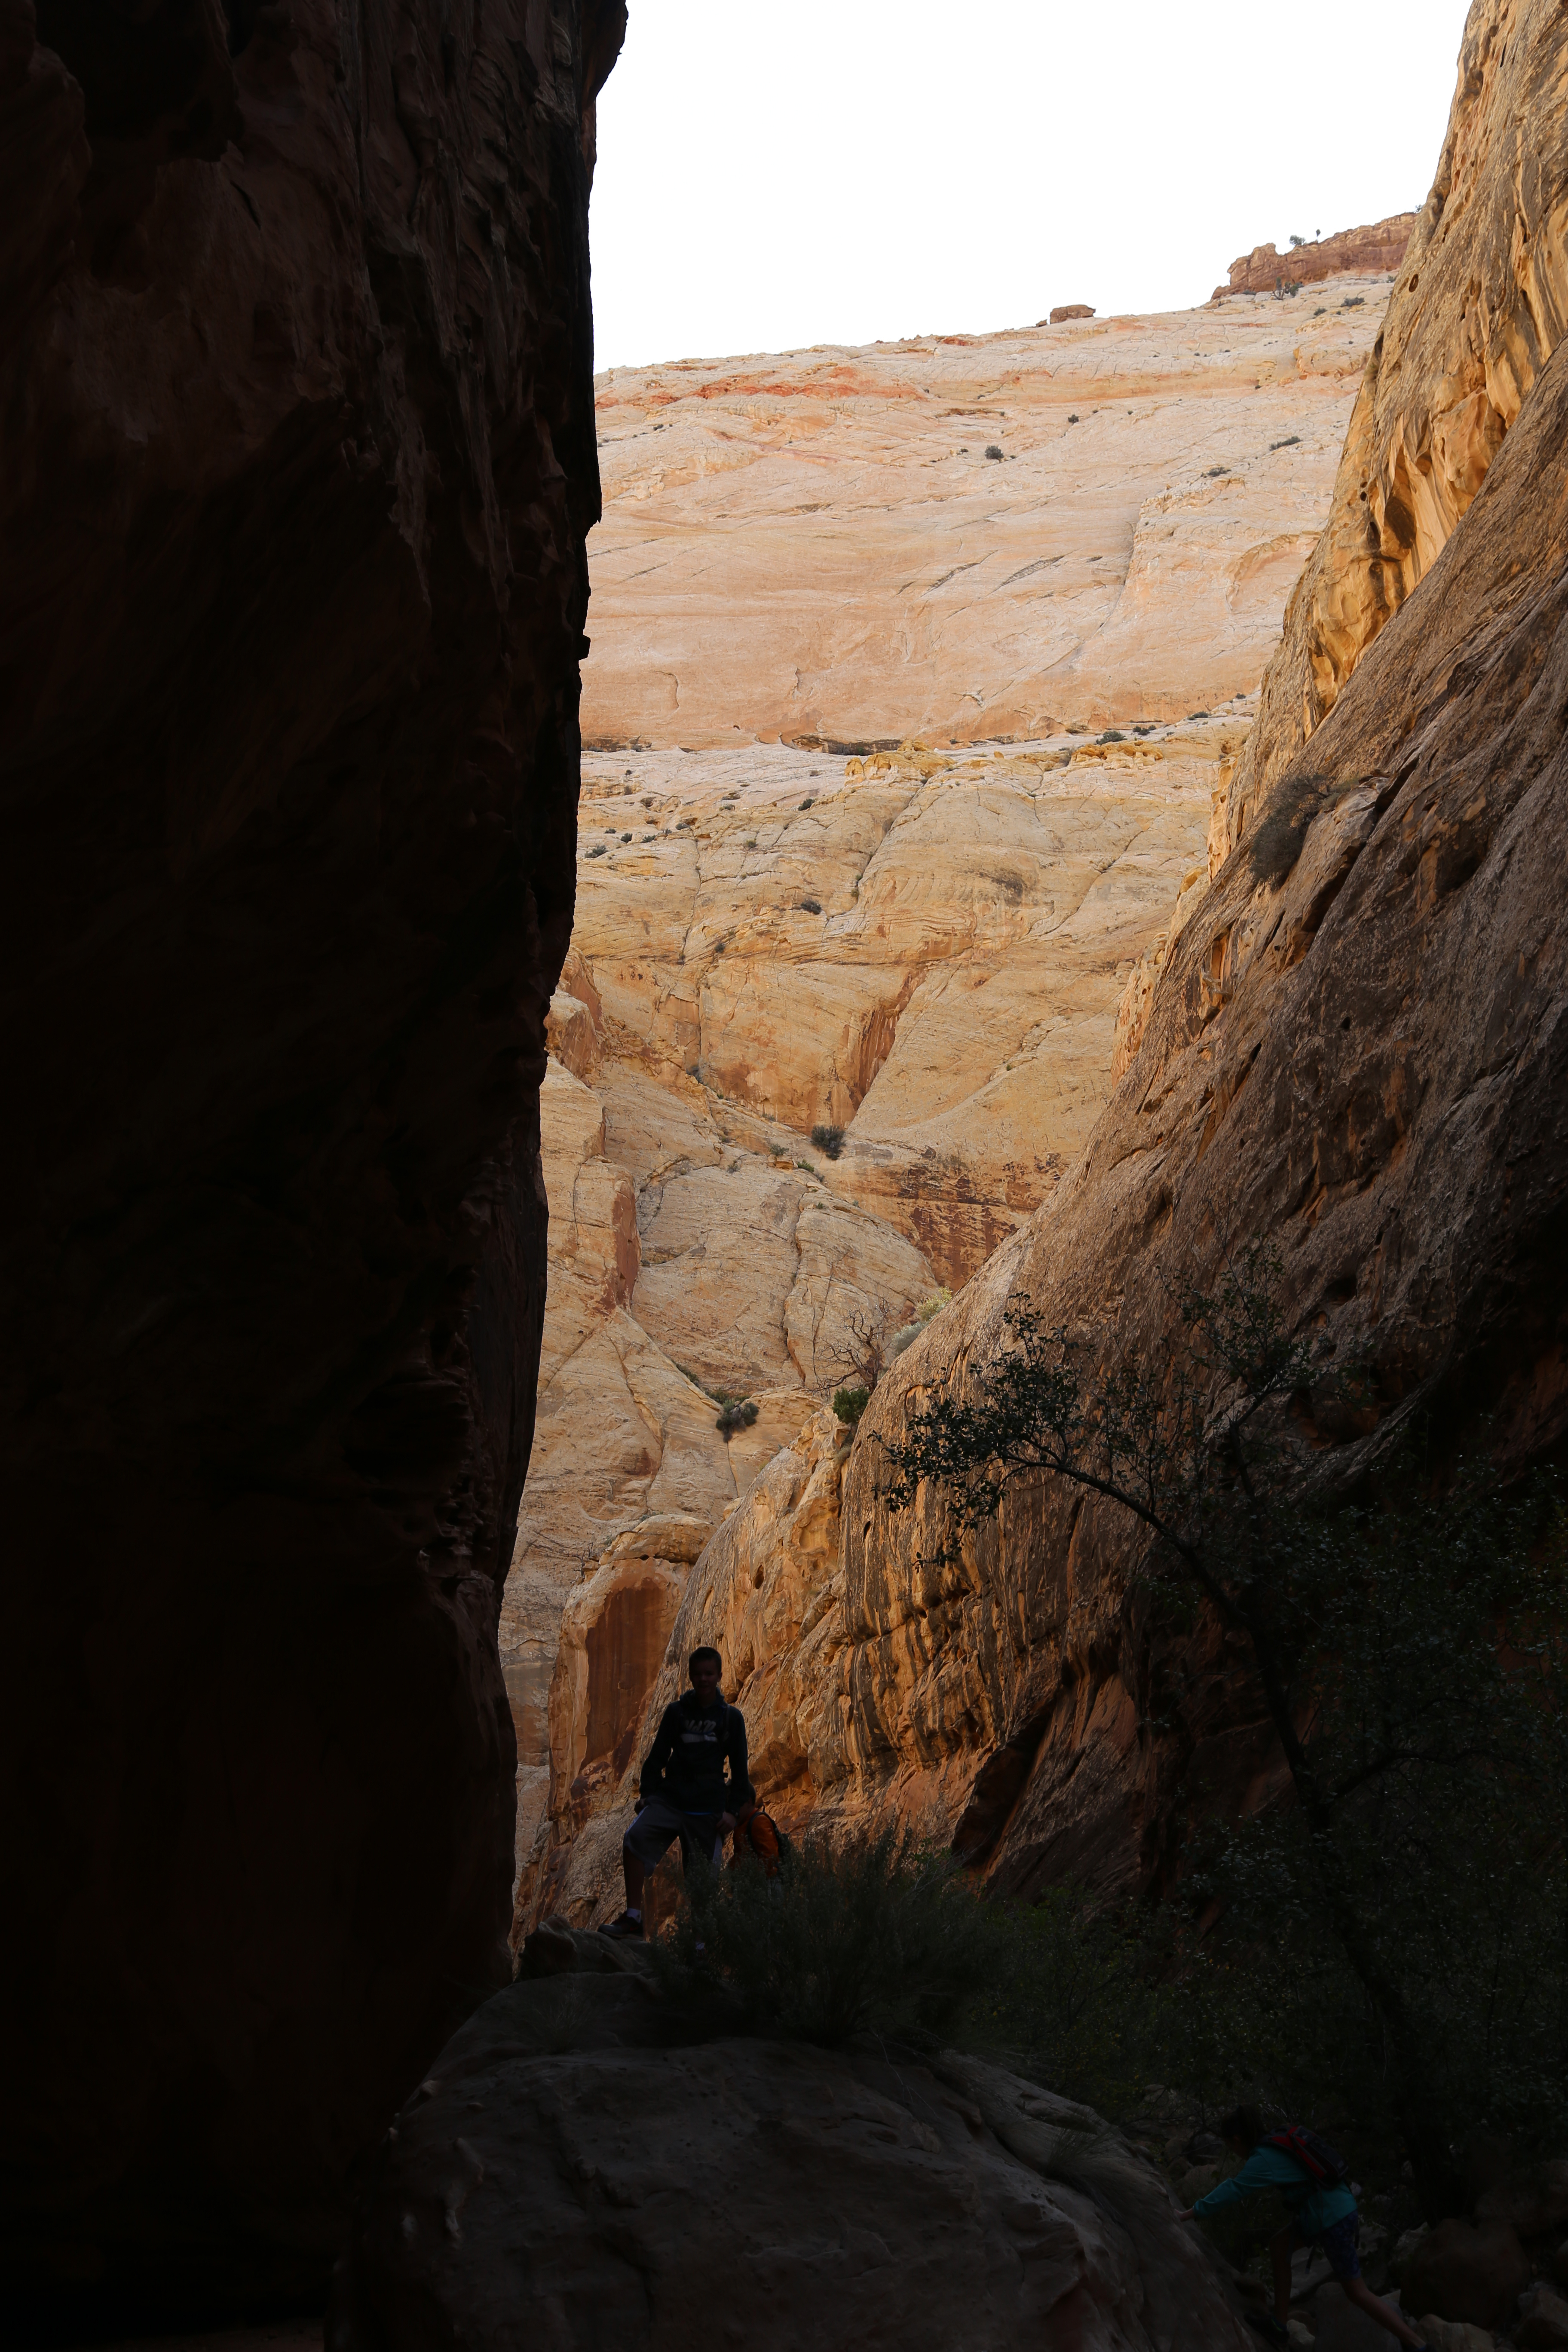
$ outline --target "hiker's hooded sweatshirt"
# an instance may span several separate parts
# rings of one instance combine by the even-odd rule
[[[741,1711],[717,1697],[708,1708],[700,1707],[694,1692],[689,1691],[666,1709],[640,1776],[640,1791],[645,1800],[660,1797],[682,1812],[712,1817],[754,1801],[749,1778],[746,1730]]]
[[[1346,2185],[1319,2185],[1292,2158],[1279,2148],[1260,2144],[1237,2174],[1221,2181],[1192,2207],[1194,2214],[1206,2216],[1253,2190],[1278,2189],[1301,2237],[1311,2238],[1357,2211],[1355,2197]]]

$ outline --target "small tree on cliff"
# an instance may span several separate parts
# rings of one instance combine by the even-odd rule
[[[1450,2150],[1458,2067],[1454,1973],[1474,1919],[1445,1916],[1492,1898],[1500,1924],[1511,1896],[1481,1882],[1506,1847],[1562,1912],[1563,1745],[1563,1547],[1555,1528],[1543,1546],[1541,1491],[1510,1501],[1480,1481],[1435,1496],[1406,1470],[1338,1507],[1311,1497],[1311,1448],[1293,1432],[1292,1404],[1364,1406],[1354,1376],[1328,1376],[1280,1307],[1279,1256],[1255,1244],[1208,1295],[1190,1287],[1174,1297],[1173,1335],[1152,1363],[1117,1363],[1103,1335],[1047,1326],[1024,1297],[1008,1308],[1008,1344],[969,1395],[939,1394],[893,1446],[892,1507],[909,1507],[923,1484],[944,1489],[954,1535],[996,1515],[1017,1486],[1059,1477],[1127,1512],[1145,1534],[1135,1577],[1168,1608],[1204,1601],[1245,1641],[1296,1798],[1287,1815],[1236,1839],[1231,1885],[1251,1882],[1257,1926],[1271,1925],[1281,1970],[1289,1968],[1291,1927],[1328,1937],[1362,1990],[1373,2052],[1428,2217],[1437,2219],[1461,2203]],[[1509,2099],[1543,2110],[1561,2101],[1564,2055],[1562,2000],[1547,2001]]]

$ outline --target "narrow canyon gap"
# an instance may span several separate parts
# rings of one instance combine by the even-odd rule
[[[319,2292],[342,2222],[344,2176],[476,1995],[505,1975],[515,1756],[494,1631],[531,1432],[545,1265],[537,1108],[546,1008],[571,929],[587,533],[598,512],[587,236],[595,100],[625,34],[623,0],[504,0],[497,8],[336,0],[166,0],[147,11],[0,0],[0,743],[8,877],[4,1264],[8,1549],[5,1612],[7,2305],[43,2304],[57,2327],[173,2323]]]

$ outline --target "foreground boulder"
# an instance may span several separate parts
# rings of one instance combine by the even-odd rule
[[[781,2352],[806,2344],[900,2346],[906,2352],[1014,2352],[1021,2343],[1068,2344],[1089,2352],[1241,2352],[1254,2341],[1232,2305],[1216,2262],[1152,2169],[1074,2109],[996,2068],[949,2055],[926,2064],[738,2038],[689,2043],[635,1969],[521,1982],[484,2005],[451,2042],[389,2135],[352,2246],[340,2269],[328,2333],[334,2352],[482,2352],[537,2343],[557,2351],[605,2345],[658,2352],[695,2342]],[[565,1969],[567,1938],[547,1934],[544,1965]],[[1077,2165],[1079,2179],[1046,2177]]]
[[[1483,2221],[1477,2225],[1454,2218],[1429,2231],[1405,2270],[1401,2299],[1407,2309],[1482,2327],[1496,2327],[1510,2315],[1516,2300],[1530,2280],[1531,2267],[1513,2229],[1504,2221]]]

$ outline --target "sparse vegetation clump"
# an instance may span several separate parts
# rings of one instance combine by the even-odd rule
[[[900,1356],[920,1335],[927,1324],[952,1301],[952,1290],[944,1286],[933,1293],[919,1306],[912,1319],[895,1332],[889,1347],[889,1358]]]
[[[714,1425],[727,1441],[739,1431],[754,1424],[758,1417],[759,1409],[755,1402],[750,1398],[726,1397],[721,1400],[721,1408]]]
[[[799,910],[813,915],[820,915],[822,911],[821,903],[814,898],[805,897],[797,902]]]
[[[892,1827],[833,1846],[820,1834],[797,1847],[785,1878],[768,1879],[759,1869],[693,1871],[674,1936],[649,1948],[664,1992],[713,2029],[837,2046],[863,2039],[906,2049],[932,2050],[952,2040],[964,2008],[994,1975],[1000,1951],[998,1915],[974,1898],[950,1860],[919,1853],[903,1832]]]
[[[832,1400],[833,1409],[838,1421],[852,1429],[857,1425],[869,1401],[870,1391],[863,1385],[845,1385],[836,1391]]]
[[[845,1129],[840,1126],[824,1123],[814,1126],[810,1131],[810,1141],[832,1161],[840,1158],[845,1139]]]

